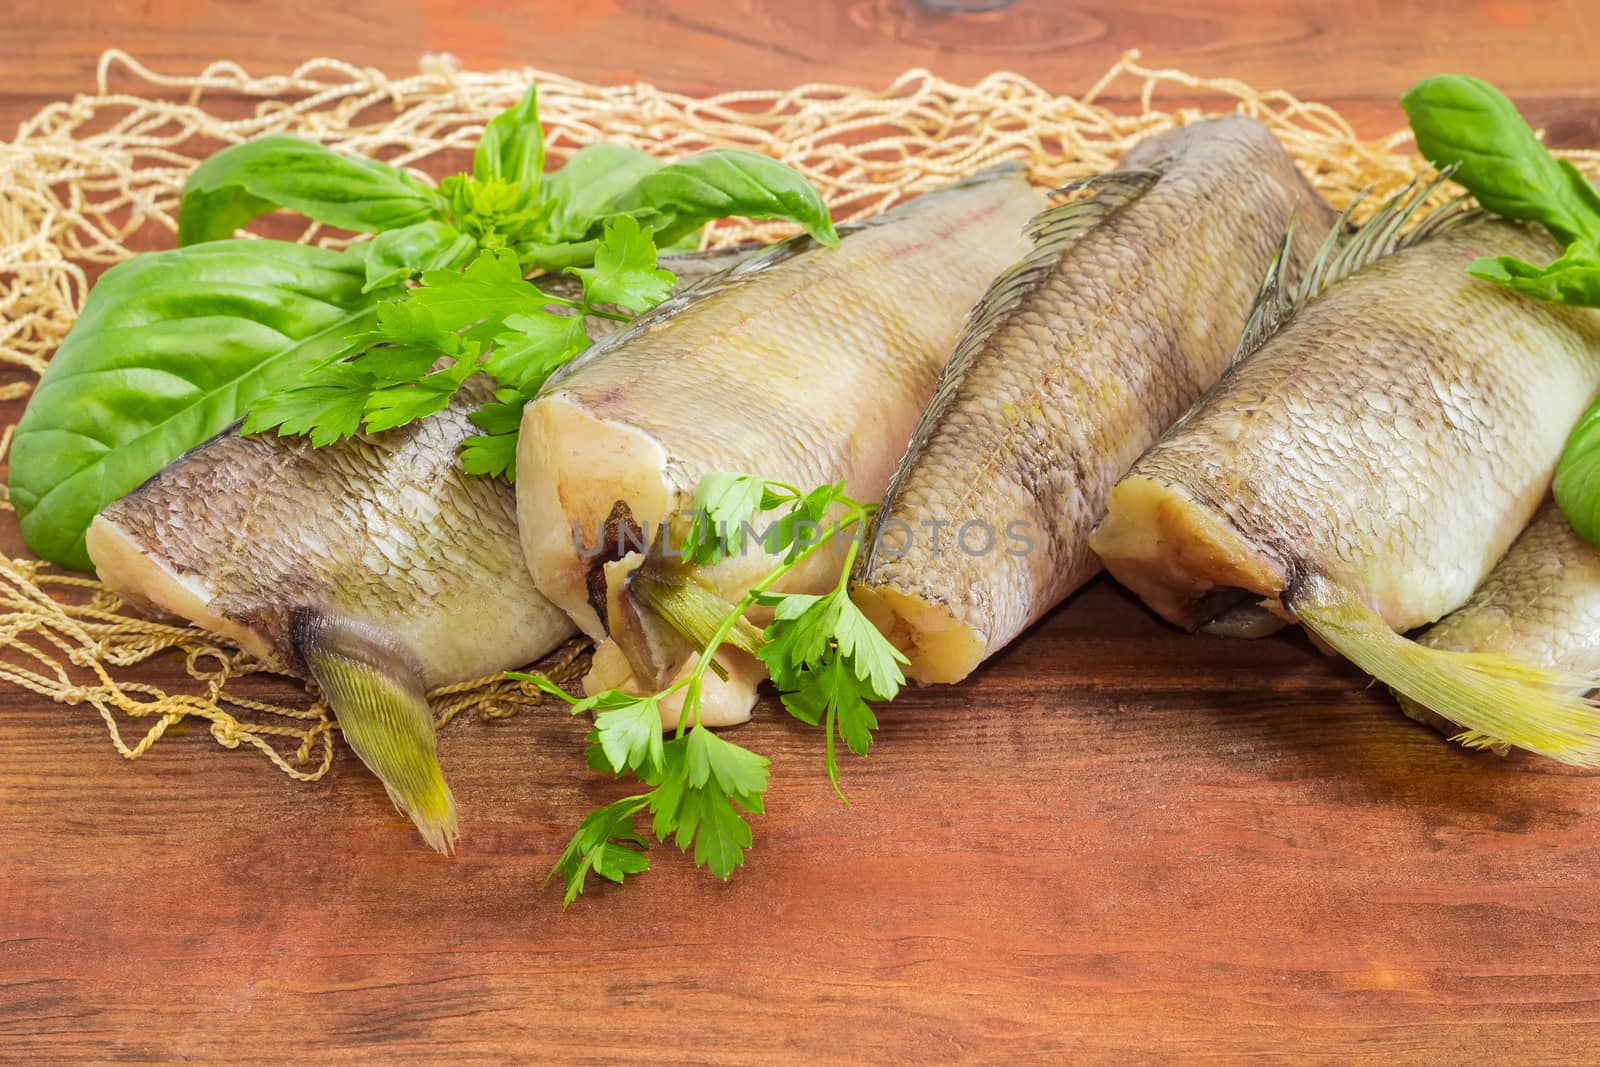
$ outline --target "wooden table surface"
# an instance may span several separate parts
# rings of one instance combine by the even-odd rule
[[[1479,1052],[1580,1060],[1600,1036],[1600,782],[1535,760],[1467,754],[1403,719],[1382,691],[1293,635],[1249,643],[1179,635],[1105,581],[1091,586],[960,688],[911,691],[886,711],[873,757],[846,762],[847,809],[827,789],[814,735],[768,705],[738,739],[774,757],[776,776],[747,867],[723,885],[664,847],[636,886],[594,894],[566,913],[539,883],[578,815],[616,791],[580,769],[582,725],[559,713],[457,722],[442,733],[441,750],[463,812],[464,846],[454,860],[431,855],[347,753],[321,785],[295,786],[256,755],[221,751],[198,729],[129,764],[116,757],[95,714],[0,689],[0,1057],[106,1059],[507,1056],[562,1061],[1018,1060],[1283,1057],[1416,1062]],[[831,80],[878,86],[912,65],[966,81],[1008,67],[1059,91],[1082,90],[1126,47],[1142,47],[1147,62],[1279,87],[1336,104],[1372,135],[1400,124],[1395,95],[1420,75],[1461,69],[1496,80],[1561,144],[1600,144],[1594,100],[1600,19],[1591,0],[1183,0],[995,1],[987,13],[942,15],[935,0],[567,0],[341,0],[103,3],[11,0],[0,37],[0,136],[44,103],[90,87],[99,51],[120,46],[161,72],[189,73],[222,56],[265,74],[326,53],[405,74],[423,52],[447,50],[478,69],[528,63],[603,82],[642,79],[689,92]]]

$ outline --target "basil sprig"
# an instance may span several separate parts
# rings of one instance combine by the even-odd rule
[[[179,204],[179,244],[223,239],[267,212],[286,209],[333,227],[381,235],[368,250],[368,285],[373,288],[431,270],[462,266],[479,251],[513,247],[525,269],[557,270],[590,265],[608,222],[631,216],[663,250],[692,239],[706,223],[730,216],[794,221],[825,245],[838,243],[829,213],[819,194],[801,175],[779,162],[744,149],[711,149],[668,164],[635,149],[606,144],[584,147],[553,175],[544,175],[545,145],[534,88],[487,124],[477,146],[471,172],[446,177],[437,189],[386,163],[343,155],[311,141],[287,135],[269,136],[225,148],[206,160],[187,181]]]
[[[1420,151],[1435,167],[1455,166],[1454,176],[1486,209],[1506,217],[1540,224],[1566,246],[1562,255],[1547,265],[1534,265],[1512,256],[1480,257],[1467,268],[1474,276],[1534,299],[1579,307],[1600,307],[1600,193],[1570,162],[1553,158],[1509,99],[1485,81],[1461,75],[1444,75],[1420,81],[1401,98]],[[1600,546],[1600,405],[1591,408],[1571,433],[1558,466],[1553,489],[1558,506],[1575,530],[1590,543]]]

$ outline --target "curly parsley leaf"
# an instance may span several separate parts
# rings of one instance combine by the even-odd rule
[[[571,305],[569,301],[549,295],[525,279],[515,254],[507,249],[494,249],[478,254],[463,271],[438,270],[422,273],[422,287],[410,291],[403,302],[420,314],[426,314],[440,328],[454,332],[487,320],[499,323],[512,314],[539,312],[550,304]]]
[[[704,476],[697,485],[690,513],[690,524],[680,549],[681,557],[685,563],[710,564],[734,554],[734,541],[767,499],[769,492],[766,480],[747,474],[715,472]]]
[[[504,320],[505,331],[494,338],[495,347],[483,366],[499,383],[521,390],[535,392],[554,371],[589,345],[582,314],[558,314],[541,309],[507,316]]]
[[[368,431],[375,433],[399,427],[442,411],[465,382],[476,370],[478,355],[477,345],[468,345],[452,364],[426,374],[415,381],[389,385],[374,389],[367,399],[365,410],[365,426]]]
[[[565,885],[563,907],[570,906],[585,889],[590,871],[616,883],[621,883],[627,875],[642,873],[650,867],[643,850],[648,844],[633,826],[634,817],[647,806],[649,794],[626,797],[596,810],[584,819],[544,881],[546,885],[559,874]]]
[[[825,766],[836,791],[840,788],[835,743],[836,734],[858,755],[866,755],[878,723],[868,701],[893,700],[905,682],[901,666],[909,661],[878,631],[848,596],[844,576],[839,584],[827,594],[761,593],[756,601],[773,608],[773,618],[763,635],[765,643],[756,653],[780,691],[781,701],[792,716],[810,725],[825,727]],[[846,577],[858,547],[852,545],[843,567]],[[840,499],[838,486],[833,486],[828,499]]]
[[[591,768],[616,775],[631,771],[652,790],[629,800],[649,811],[653,836],[673,842],[723,879],[741,864],[753,837],[746,813],[762,813],[770,775],[770,762],[699,723],[700,684],[720,647],[738,644],[733,635],[756,603],[772,607],[774,618],[753,650],[766,666],[786,709],[798,720],[825,730],[825,767],[835,790],[840,791],[837,740],[857,754],[867,754],[879,723],[870,702],[895,698],[904,683],[904,656],[877,631],[847,596],[847,577],[862,542],[854,537],[845,549],[838,584],[825,594],[773,593],[771,588],[814,552],[846,530],[860,531],[875,508],[848,499],[840,482],[802,491],[784,483],[736,472],[704,475],[693,498],[698,513],[687,561],[721,559],[727,548],[726,524],[744,525],[758,511],[780,511],[780,521],[807,517],[817,521],[836,504],[844,512],[824,538],[797,550],[786,542],[782,559],[734,605],[721,604],[720,621],[694,642],[705,646],[688,672],[660,692],[642,697],[614,691],[581,700],[561,695],[577,711],[597,712],[585,755]],[[586,819],[563,857],[570,891],[588,853],[608,849],[617,835],[604,836]],[[681,692],[678,735],[657,750],[661,702]],[[650,604],[648,585],[635,590]]]
[[[689,843],[693,843],[693,858],[696,866],[705,866],[719,879],[726,880],[738,866],[742,865],[744,852],[752,845],[753,836],[749,824],[714,780],[701,787],[685,789],[678,809],[675,842],[681,850],[688,851]]]
[[[751,475],[728,472],[713,472],[701,477],[689,510],[690,522],[679,551],[684,563],[711,564],[744,548],[745,535],[756,515],[786,508],[759,537],[764,550],[774,554],[787,552],[785,562],[792,562],[797,555],[820,540],[823,516],[843,495],[844,482],[819,486],[803,494],[791,485]]]
[[[848,747],[858,755],[867,755],[878,722],[867,700],[880,699],[837,652],[825,656],[820,663],[797,674],[793,691],[783,693],[780,698],[786,710],[797,719],[811,726],[825,725],[825,765],[830,781],[837,792],[840,788],[840,777],[834,741],[835,733],[843,737]]]
[[[653,833],[662,842],[670,836],[679,849],[688,852],[692,845],[694,862],[725,881],[743,861],[743,853],[752,843],[751,829],[739,810],[760,814],[763,810],[762,794],[767,786],[767,759],[717,736],[703,726],[696,726],[685,736],[677,738],[666,746],[666,764],[660,783],[650,795]]]
[[[687,733],[686,755],[691,786],[701,788],[714,778],[726,796],[754,805],[759,805],[759,797],[767,789],[769,760],[733,743],[703,726],[697,725]]]
[[[594,727],[586,740],[598,746],[605,759],[604,765],[613,775],[633,771],[646,781],[663,772],[664,754],[661,713],[658,695],[634,696],[613,690],[582,698],[572,697],[544,675],[509,671],[507,677],[534,684],[544,692],[567,703],[573,715],[597,711]]]
[[[504,477],[508,481],[515,483],[517,442],[524,407],[532,395],[524,390],[502,388],[495,392],[494,400],[469,415],[469,419],[485,433],[467,438],[462,445],[462,468],[469,474]]]
[[[834,640],[840,654],[850,665],[858,678],[869,686],[866,691],[871,699],[888,700],[894,697],[906,681],[900,666],[910,662],[866,617],[850,598],[841,591],[832,594],[839,602],[834,632]]]
[[[535,683],[572,704],[574,712],[597,710],[588,751],[591,765],[618,775],[629,769],[654,788],[598,809],[582,821],[546,881],[560,874],[566,886],[565,907],[583,892],[590,871],[617,882],[649,868],[641,850],[649,846],[633,824],[636,816],[648,809],[655,838],[664,842],[670,839],[683,851],[693,850],[694,861],[724,880],[740,865],[752,841],[751,828],[741,812],[762,813],[769,761],[699,726],[670,742],[663,743],[659,708],[656,697],[639,698],[613,691],[576,701],[537,675],[511,675]]]
[[[620,216],[606,223],[602,242],[596,254],[593,268],[573,268],[569,271],[584,281],[585,299],[589,305],[612,305],[636,312],[647,310],[668,296],[676,279],[671,272],[657,267],[657,252],[651,233],[640,226],[637,220],[627,216]]]
[[[463,465],[468,472],[514,477],[515,444],[521,405],[531,398],[554,371],[588,345],[585,315],[616,315],[594,305],[642,305],[646,297],[674,280],[671,273],[657,268],[651,238],[628,219],[606,227],[606,242],[617,241],[615,256],[603,244],[597,271],[580,274],[585,287],[581,301],[552,296],[523,278],[516,254],[507,249],[485,249],[461,269],[427,269],[421,273],[421,285],[378,307],[376,329],[356,337],[338,361],[321,366],[298,383],[263,398],[252,407],[243,432],[307,433],[318,446],[365,431],[382,432],[443,411],[472,374],[486,371],[502,386],[493,399],[471,417],[487,433],[470,438],[463,446]]]
[[[252,406],[242,426],[242,433],[251,434],[275,427],[283,435],[308,435],[313,447],[321,447],[359,433],[367,399],[372,389],[371,376],[348,363],[337,363],[323,368],[311,384],[267,394]]]
[[[620,774],[626,769],[646,777],[659,773],[664,763],[661,710],[656,696],[623,699],[621,694],[612,694],[607,700],[595,703],[598,710],[590,741],[600,746],[613,773]]]
[[[843,497],[845,483],[841,482],[818,486],[793,501],[793,506],[775,522],[768,532],[766,543],[767,550],[774,553],[787,551],[786,560],[791,561],[808,548],[819,542],[824,532],[822,521],[831,507]]]

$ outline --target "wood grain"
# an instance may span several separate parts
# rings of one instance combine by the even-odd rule
[[[1579,1058],[1600,1039],[1600,782],[1535,760],[1463,753],[1400,717],[1384,693],[1293,635],[1250,643],[1177,635],[1104,580],[1089,588],[960,688],[912,691],[888,710],[874,756],[846,761],[847,809],[827,789],[815,737],[768,704],[738,740],[773,756],[776,777],[748,866],[722,885],[663,848],[636,887],[602,891],[565,913],[539,883],[578,814],[616,791],[580,769],[582,725],[557,712],[451,725],[441,748],[463,811],[464,847],[453,861],[430,855],[348,754],[321,785],[296,787],[254,754],[223,752],[198,728],[128,765],[115,756],[94,713],[0,691],[0,1048],[7,1060],[523,1057],[572,1062],[953,1061],[1299,1058],[1332,1062]],[[52,4],[13,2],[0,43],[0,121],[89,86],[99,50],[123,46],[160,71],[186,72],[222,55],[265,73],[326,52],[403,73],[424,50],[450,49],[471,67],[525,62],[604,81],[646,78],[687,91],[832,80],[875,85],[916,64],[965,81],[1005,66],[1059,90],[1081,89],[1127,46],[1142,46],[1147,60],[1331,100],[1376,134],[1401,121],[1391,101],[1413,78],[1444,68],[1482,73],[1512,91],[1567,144],[1600,144],[1592,106],[1596,21],[1587,2],[1017,2],[984,14],[936,15],[933,3],[615,0],[587,3],[437,2]]]
[[[1341,107],[1365,133],[1385,133],[1403,123],[1394,100],[1414,80],[1447,68],[1487,77],[1514,94],[1533,118],[1573,124],[1579,143],[1600,143],[1600,122],[1591,114],[1597,86],[1588,74],[1600,45],[1600,21],[1590,0],[1177,0],[569,0],[274,0],[152,0],[122,5],[10,0],[0,41],[0,129],[8,128],[43,103],[90,87],[103,49],[119,47],[160,72],[189,73],[219,58],[234,59],[257,75],[286,71],[307,59],[328,54],[398,75],[412,72],[421,53],[446,50],[473,69],[530,64],[605,83],[643,79],[687,93],[828,81],[880,87],[911,66],[970,83],[997,69],[1014,70],[1057,92],[1084,91],[1127,49],[1140,48],[1147,62],[1291,91]]]

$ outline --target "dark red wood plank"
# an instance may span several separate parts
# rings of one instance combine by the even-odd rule
[[[777,776],[748,866],[722,885],[666,849],[635,887],[602,891],[565,913],[539,883],[578,815],[616,790],[580,769],[582,725],[555,709],[496,722],[467,717],[443,731],[442,750],[463,810],[464,847],[453,861],[432,856],[348,754],[322,784],[298,787],[252,753],[223,751],[197,727],[131,765],[116,757],[94,712],[0,691],[0,1044],[9,1058],[532,1057],[607,1062],[646,1055],[673,1061],[1124,1058],[1135,1053],[1230,1059],[1272,1051],[1330,1059],[1428,1060],[1473,1053],[1548,1059],[1575,1054],[1598,1038],[1600,785],[1536,760],[1465,754],[1401,718],[1385,694],[1294,636],[1240,644],[1173,633],[1106,581],[1094,585],[961,688],[910,692],[889,710],[873,757],[846,760],[847,809],[827,789],[816,737],[767,705],[739,740],[773,756]],[[1379,4],[1373,0],[1015,3],[985,14],[942,16],[907,0],[804,3],[612,0],[596,3],[435,2],[58,4],[12,3],[0,44],[0,130],[52,100],[89,88],[100,49],[122,46],[161,72],[187,73],[223,56],[266,74],[323,53],[404,75],[423,51],[450,49],[472,68],[526,63],[606,82],[643,78],[690,92],[824,80],[879,85],[917,64],[966,82],[1007,67],[1060,91],[1081,90],[1127,47],[1142,46],[1147,60],[1333,101],[1372,135],[1401,122],[1393,98],[1419,75],[1464,69],[1501,82],[1564,144],[1600,144],[1593,114],[1596,21],[1583,1]],[[158,683],[181,677],[170,661],[149,671]]]

